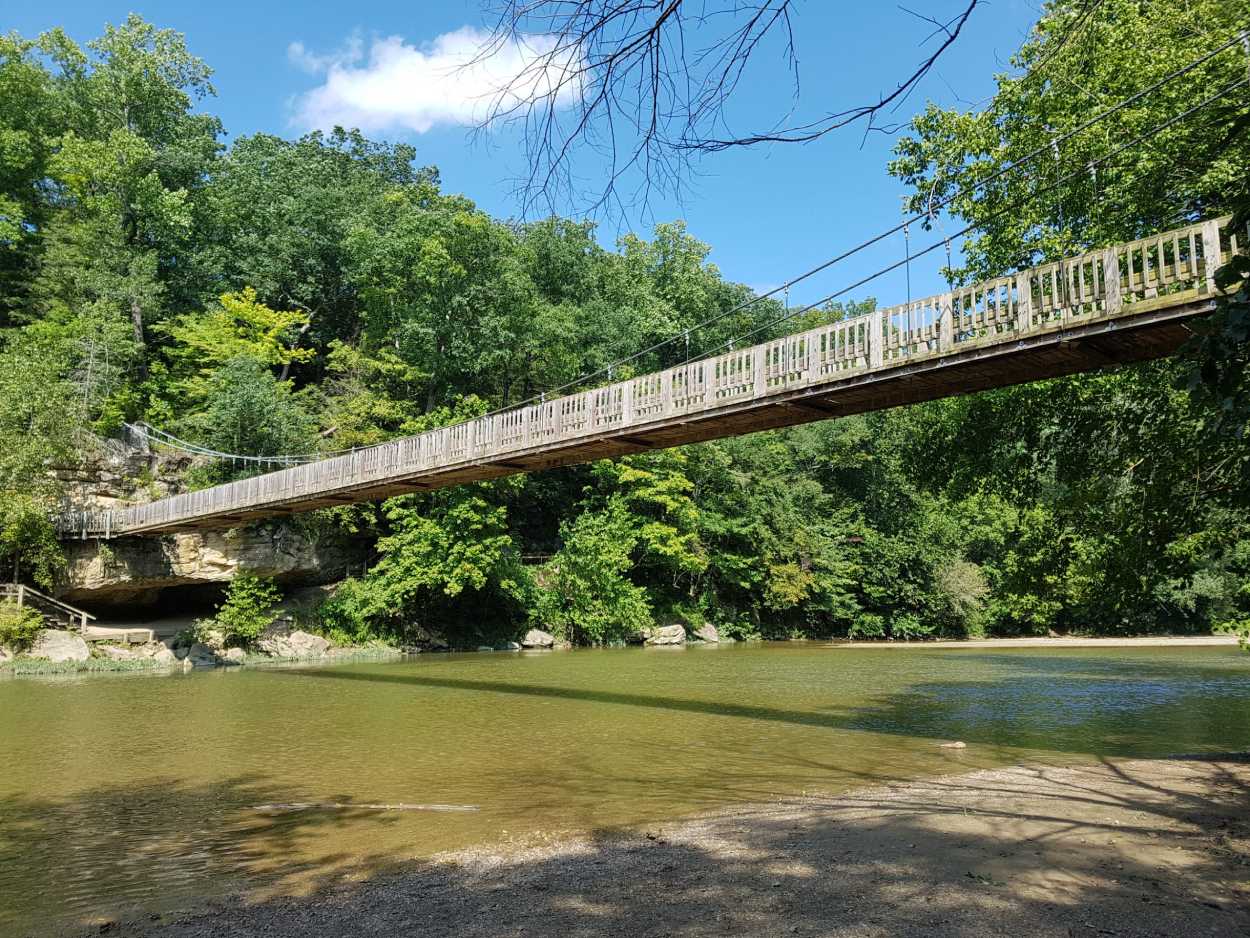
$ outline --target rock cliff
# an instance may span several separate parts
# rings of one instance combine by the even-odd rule
[[[345,577],[350,567],[360,567],[367,545],[347,539],[309,536],[302,528],[281,522],[237,529],[176,534],[157,538],[130,537],[101,542],[93,541],[69,542],[65,545],[68,563],[57,593],[70,603],[142,604],[155,602],[161,589],[197,585],[225,584],[241,571],[274,578],[287,586],[326,584]]]

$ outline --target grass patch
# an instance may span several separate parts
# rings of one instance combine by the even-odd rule
[[[170,670],[170,667],[149,659],[118,660],[106,658],[91,658],[85,661],[75,661],[53,662],[49,660],[36,658],[16,658],[0,663],[0,674],[11,674],[16,676],[139,671],[159,671]]]

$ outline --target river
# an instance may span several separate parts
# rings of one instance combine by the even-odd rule
[[[650,824],[729,805],[1028,761],[1060,764],[1099,758],[1250,749],[1250,658],[1233,647],[1098,649],[859,649],[795,644],[420,656],[400,662],[289,669],[234,669],[166,676],[128,674],[0,681],[0,934],[17,934],[193,905],[207,899],[303,891],[339,878],[380,873],[407,859],[476,844],[531,840],[571,830]],[[954,739],[967,749],[941,748]]]

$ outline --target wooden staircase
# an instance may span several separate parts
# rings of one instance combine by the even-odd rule
[[[20,607],[28,606],[35,609],[44,619],[49,629],[87,631],[89,621],[94,621],[96,617],[85,611],[56,599],[23,584],[2,584],[0,588],[0,598],[13,602]]]

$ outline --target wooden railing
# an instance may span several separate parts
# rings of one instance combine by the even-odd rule
[[[60,522],[63,533],[90,538],[157,529],[188,520],[313,499],[319,493],[374,488],[387,480],[522,455],[528,451],[636,427],[650,427],[728,405],[749,402],[859,374],[1109,318],[1121,317],[1214,295],[1214,270],[1232,253],[1245,250],[1247,234],[1223,232],[1227,218],[1192,225],[829,324],[808,331],[578,393],[361,449],[347,454],[119,510],[65,513]]]
[[[63,602],[24,584],[0,584],[0,597],[15,603],[18,607],[31,606],[43,614],[56,618],[64,618],[67,625],[76,625],[81,632],[86,630],[88,622],[94,620],[95,616],[83,610]]]

